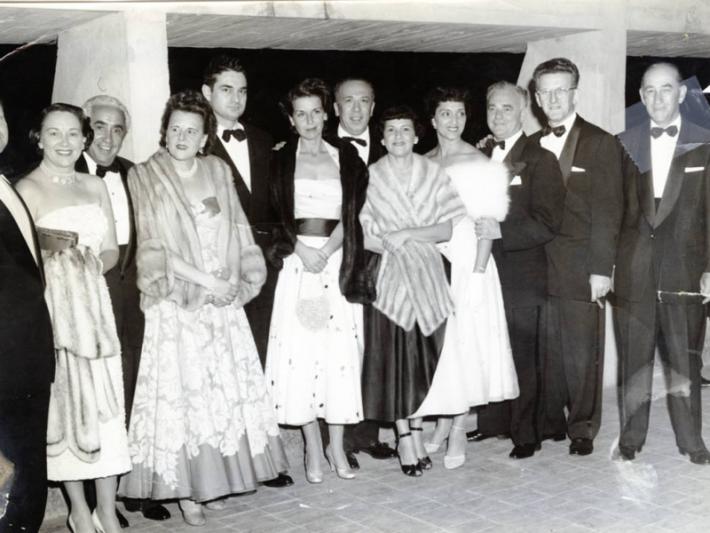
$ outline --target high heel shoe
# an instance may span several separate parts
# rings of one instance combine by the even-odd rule
[[[458,468],[464,464],[466,458],[465,451],[465,443],[464,446],[464,453],[460,455],[452,456],[448,455],[448,454],[444,456],[444,467],[447,469],[454,469]],[[450,438],[454,431],[461,431],[465,436],[465,429],[464,427],[453,425],[450,432],[449,444],[454,439]]]
[[[101,522],[95,509],[93,510],[92,515],[91,514],[92,522],[97,533],[105,533],[105,530]]]
[[[198,527],[206,525],[206,519],[201,504],[188,499],[181,499],[178,503],[183,516],[184,521],[189,525]]]
[[[357,476],[349,467],[338,467],[335,461],[333,453],[329,444],[325,449],[325,454],[330,467],[331,472],[334,470],[339,478],[348,480],[353,479]]]
[[[418,457],[418,463],[419,467],[423,470],[430,470],[433,466],[432,462],[428,455],[423,457]],[[410,431],[417,431],[421,432],[424,430],[420,427],[410,427]],[[415,448],[415,454],[416,452],[416,446]],[[426,445],[425,448],[426,451]]]
[[[67,521],[67,526],[69,530],[71,533],[75,533],[76,529],[75,524],[71,515],[69,515]]]
[[[406,464],[402,463],[402,454],[398,453],[400,464],[401,469],[404,474],[411,477],[419,477],[423,475],[419,460],[416,464]],[[411,431],[399,435],[399,441],[401,444],[402,439],[406,437],[412,437]],[[399,453],[399,442],[396,448]]]
[[[222,498],[220,499],[212,500],[204,503],[203,506],[209,510],[216,511],[220,511],[226,509],[226,498]]]
[[[306,453],[304,456],[304,466],[306,479],[309,483],[314,484],[318,484],[323,482],[323,475],[322,471],[311,471],[308,466],[308,456]]]
[[[448,439],[446,437],[444,440],[438,443],[433,442],[429,441],[424,443],[424,447],[427,453],[430,454],[434,454],[440,451],[443,445]]]

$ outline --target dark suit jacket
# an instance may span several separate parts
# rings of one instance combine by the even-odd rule
[[[507,154],[504,162],[511,170],[511,180],[519,176],[521,183],[509,186],[510,206],[506,219],[500,224],[502,237],[493,242],[493,253],[497,266],[506,305],[512,307],[542,305],[547,297],[547,263],[545,244],[552,240],[561,223],[565,194],[565,189],[558,162],[554,155],[523,134]],[[490,157],[491,151],[490,146],[483,150]]]
[[[49,314],[45,303],[43,277],[19,228],[4,203],[0,202],[0,397],[14,397],[47,391],[54,377],[54,362],[53,337]]]
[[[252,226],[255,241],[265,252],[271,244],[271,234],[276,223],[276,217],[271,200],[269,180],[270,179],[273,142],[271,135],[260,129],[245,123],[244,127],[247,138],[251,180],[251,192],[247,187],[235,164],[231,159],[222,142],[218,139],[212,148],[211,153],[223,159],[231,168],[235,186],[240,202],[248,219]]]
[[[624,147],[625,207],[619,243],[615,276],[615,295],[629,301],[639,301],[652,283],[653,290],[698,292],[701,273],[710,271],[710,144],[710,131],[683,118],[677,144],[664,192],[658,210],[655,205],[651,164],[649,122],[624,132],[619,136]],[[693,299],[683,299],[683,303],[692,303]]]
[[[615,259],[619,229],[623,208],[623,188],[621,170],[621,149],[618,140],[608,133],[578,116],[571,129],[559,160],[559,164],[566,187],[566,192],[561,225],[556,237],[547,245],[549,294],[571,300],[589,301],[590,297],[589,274],[611,276]],[[541,131],[530,138],[539,145]]]
[[[129,238],[129,242],[125,252],[119,259],[118,265],[120,268],[121,275],[125,275],[128,268],[134,264],[136,240],[136,236],[133,206],[127,183],[127,175],[128,171],[134,164],[130,161],[117,155],[116,160],[128,201],[130,231]],[[79,172],[86,173],[90,172],[85,158],[90,156],[84,154],[75,162],[75,170]]]

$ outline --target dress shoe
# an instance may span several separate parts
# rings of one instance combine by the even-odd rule
[[[569,455],[578,455],[583,456],[591,454],[593,451],[593,442],[591,439],[581,438],[574,438],[569,447]]]
[[[408,437],[412,438],[411,430],[410,432],[402,433],[399,435],[398,452],[399,459],[402,472],[406,475],[412,477],[419,477],[423,475],[420,460],[415,464],[408,464],[402,463],[402,455],[399,451],[399,447],[402,443],[403,439]],[[416,452],[413,453],[416,455]]]
[[[122,513],[117,509],[116,510],[116,516],[118,521],[121,528],[124,529],[129,527],[129,523],[128,521]]]
[[[167,508],[157,502],[150,500],[126,499],[123,502],[125,509],[130,512],[140,512],[147,519],[155,521],[163,521],[169,519],[171,516]]]
[[[359,470],[360,468],[359,462],[355,456],[353,451],[346,451],[345,453],[348,464],[350,469],[353,470]]]
[[[330,467],[331,472],[335,471],[339,478],[347,480],[354,479],[356,475],[351,468],[343,467],[338,467],[335,461],[334,455],[331,448],[329,443],[325,450],[325,454]]]
[[[505,440],[511,437],[509,433],[502,433],[495,435],[487,435],[482,433],[477,429],[475,429],[466,433],[466,437],[469,442],[478,442],[486,440],[494,437],[501,440]]]
[[[707,449],[703,449],[693,452],[688,452],[685,450],[680,450],[681,455],[689,455],[690,461],[694,464],[703,465],[710,464],[710,453]]]
[[[444,467],[449,470],[458,468],[464,464],[466,459],[465,446],[466,444],[465,427],[453,424],[449,431],[449,435],[447,439],[450,447],[452,443],[460,444],[460,448],[463,453],[456,455],[450,455],[448,448],[444,458]]]
[[[284,473],[279,473],[277,477],[273,479],[262,482],[262,484],[268,487],[275,488],[280,488],[288,486],[293,485],[293,479],[288,475]]]
[[[365,447],[359,448],[357,452],[363,452],[369,454],[372,458],[381,460],[385,459],[389,459],[397,457],[397,452],[386,443],[376,441]]]
[[[201,504],[188,499],[181,499],[178,503],[183,516],[184,521],[189,525],[198,527],[206,525],[206,519]]]
[[[509,457],[516,459],[522,459],[532,457],[536,451],[540,449],[540,444],[532,443],[523,444],[515,445],[511,452],[510,451]]]
[[[102,524],[96,511],[97,510],[94,510],[91,516],[92,520],[96,533],[105,533],[105,530]]]
[[[632,448],[625,447],[619,446],[618,449],[618,457],[625,461],[633,461],[635,458],[636,450]]]
[[[557,433],[547,434],[542,437],[542,440],[552,440],[556,442],[560,442],[566,440],[566,433],[564,432],[559,432]]]
[[[204,503],[203,506],[209,510],[216,511],[220,511],[226,509],[226,498],[221,498],[219,499],[212,500]]]
[[[710,379],[704,378],[706,377],[701,376],[701,386],[704,387],[710,386]]]

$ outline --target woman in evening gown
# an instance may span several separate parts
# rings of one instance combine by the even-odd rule
[[[371,301],[374,289],[365,268],[362,235],[358,214],[364,202],[367,185],[367,170],[353,146],[347,141],[326,142],[322,136],[331,99],[329,90],[321,79],[306,79],[290,90],[285,102],[285,111],[298,136],[288,141],[276,154],[272,184],[279,222],[269,257],[280,270],[274,301],[266,367],[267,380],[272,390],[279,423],[302,427],[305,443],[305,467],[307,481],[318,484],[323,478],[321,467],[322,448],[318,417],[328,424],[329,444],[325,451],[330,466],[343,480],[356,477],[348,465],[343,446],[344,424],[355,424],[363,419],[360,382],[362,354],[362,302]]]
[[[44,262],[47,301],[52,319],[57,369],[51,391],[47,436],[47,475],[49,480],[62,482],[70,499],[69,530],[77,532],[90,533],[96,530],[114,533],[120,532],[115,510],[116,478],[131,468],[126,438],[123,386],[119,343],[109,295],[103,274],[117,263],[118,252],[110,200],[105,184],[99,177],[74,172],[74,164],[91,140],[91,131],[81,108],[56,102],[42,111],[40,129],[32,135],[43,155],[40,165],[18,183],[17,189],[24,199],[36,224]],[[84,493],[83,480],[95,480],[97,498],[95,511],[90,511]]]
[[[429,453],[438,450],[443,440],[449,438],[444,463],[447,468],[456,468],[464,463],[466,442],[464,419],[470,407],[516,398],[519,392],[506,321],[501,288],[495,261],[491,256],[492,238],[476,238],[475,219],[488,218],[500,222],[505,218],[508,208],[508,171],[502,163],[494,162],[461,138],[466,124],[468,97],[465,91],[454,88],[437,88],[428,96],[431,121],[437,135],[438,145],[426,155],[444,167],[466,207],[467,216],[455,226],[451,240],[441,246],[442,252],[452,262],[451,285],[456,311],[448,323],[445,342],[430,394],[419,409],[417,415],[455,415],[439,418],[432,441],[425,444]]]
[[[206,520],[203,509],[223,509],[223,496],[255,490],[258,483],[274,478],[287,467],[276,419],[243,305],[257,294],[266,277],[264,261],[236,195],[229,167],[218,157],[201,155],[215,138],[216,122],[208,102],[194,90],[172,95],[167,104],[161,122],[161,149],[144,163],[134,166],[129,173],[128,182],[136,213],[138,285],[146,321],[142,355],[129,430],[129,442],[133,470],[121,479],[120,492],[125,497],[144,499],[178,499],[184,520],[191,525],[203,525]]]

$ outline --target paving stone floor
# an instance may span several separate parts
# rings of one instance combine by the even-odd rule
[[[262,487],[254,494],[230,498],[224,511],[207,513],[208,524],[200,529],[188,526],[182,520],[177,504],[167,504],[174,517],[162,523],[150,522],[137,513],[127,513],[133,531],[144,533],[187,532],[317,532],[338,533],[361,532],[589,532],[705,532],[710,530],[710,466],[696,466],[678,454],[663,397],[657,398],[652,407],[651,430],[644,450],[632,464],[611,459],[619,427],[614,388],[605,390],[602,430],[595,442],[595,452],[589,457],[569,456],[568,442],[545,442],[541,451],[528,460],[508,459],[511,443],[494,439],[468,444],[466,464],[458,470],[448,471],[443,468],[443,452],[433,455],[434,468],[417,479],[404,477],[396,460],[377,461],[360,454],[361,469],[355,481],[340,480],[330,473],[319,486],[306,483],[302,463],[293,459],[290,473],[296,482],[292,487],[280,489]],[[703,405],[706,421],[710,412],[710,389],[704,389]],[[64,531],[63,527],[46,524],[42,532]],[[707,422],[704,434],[710,440]]]

